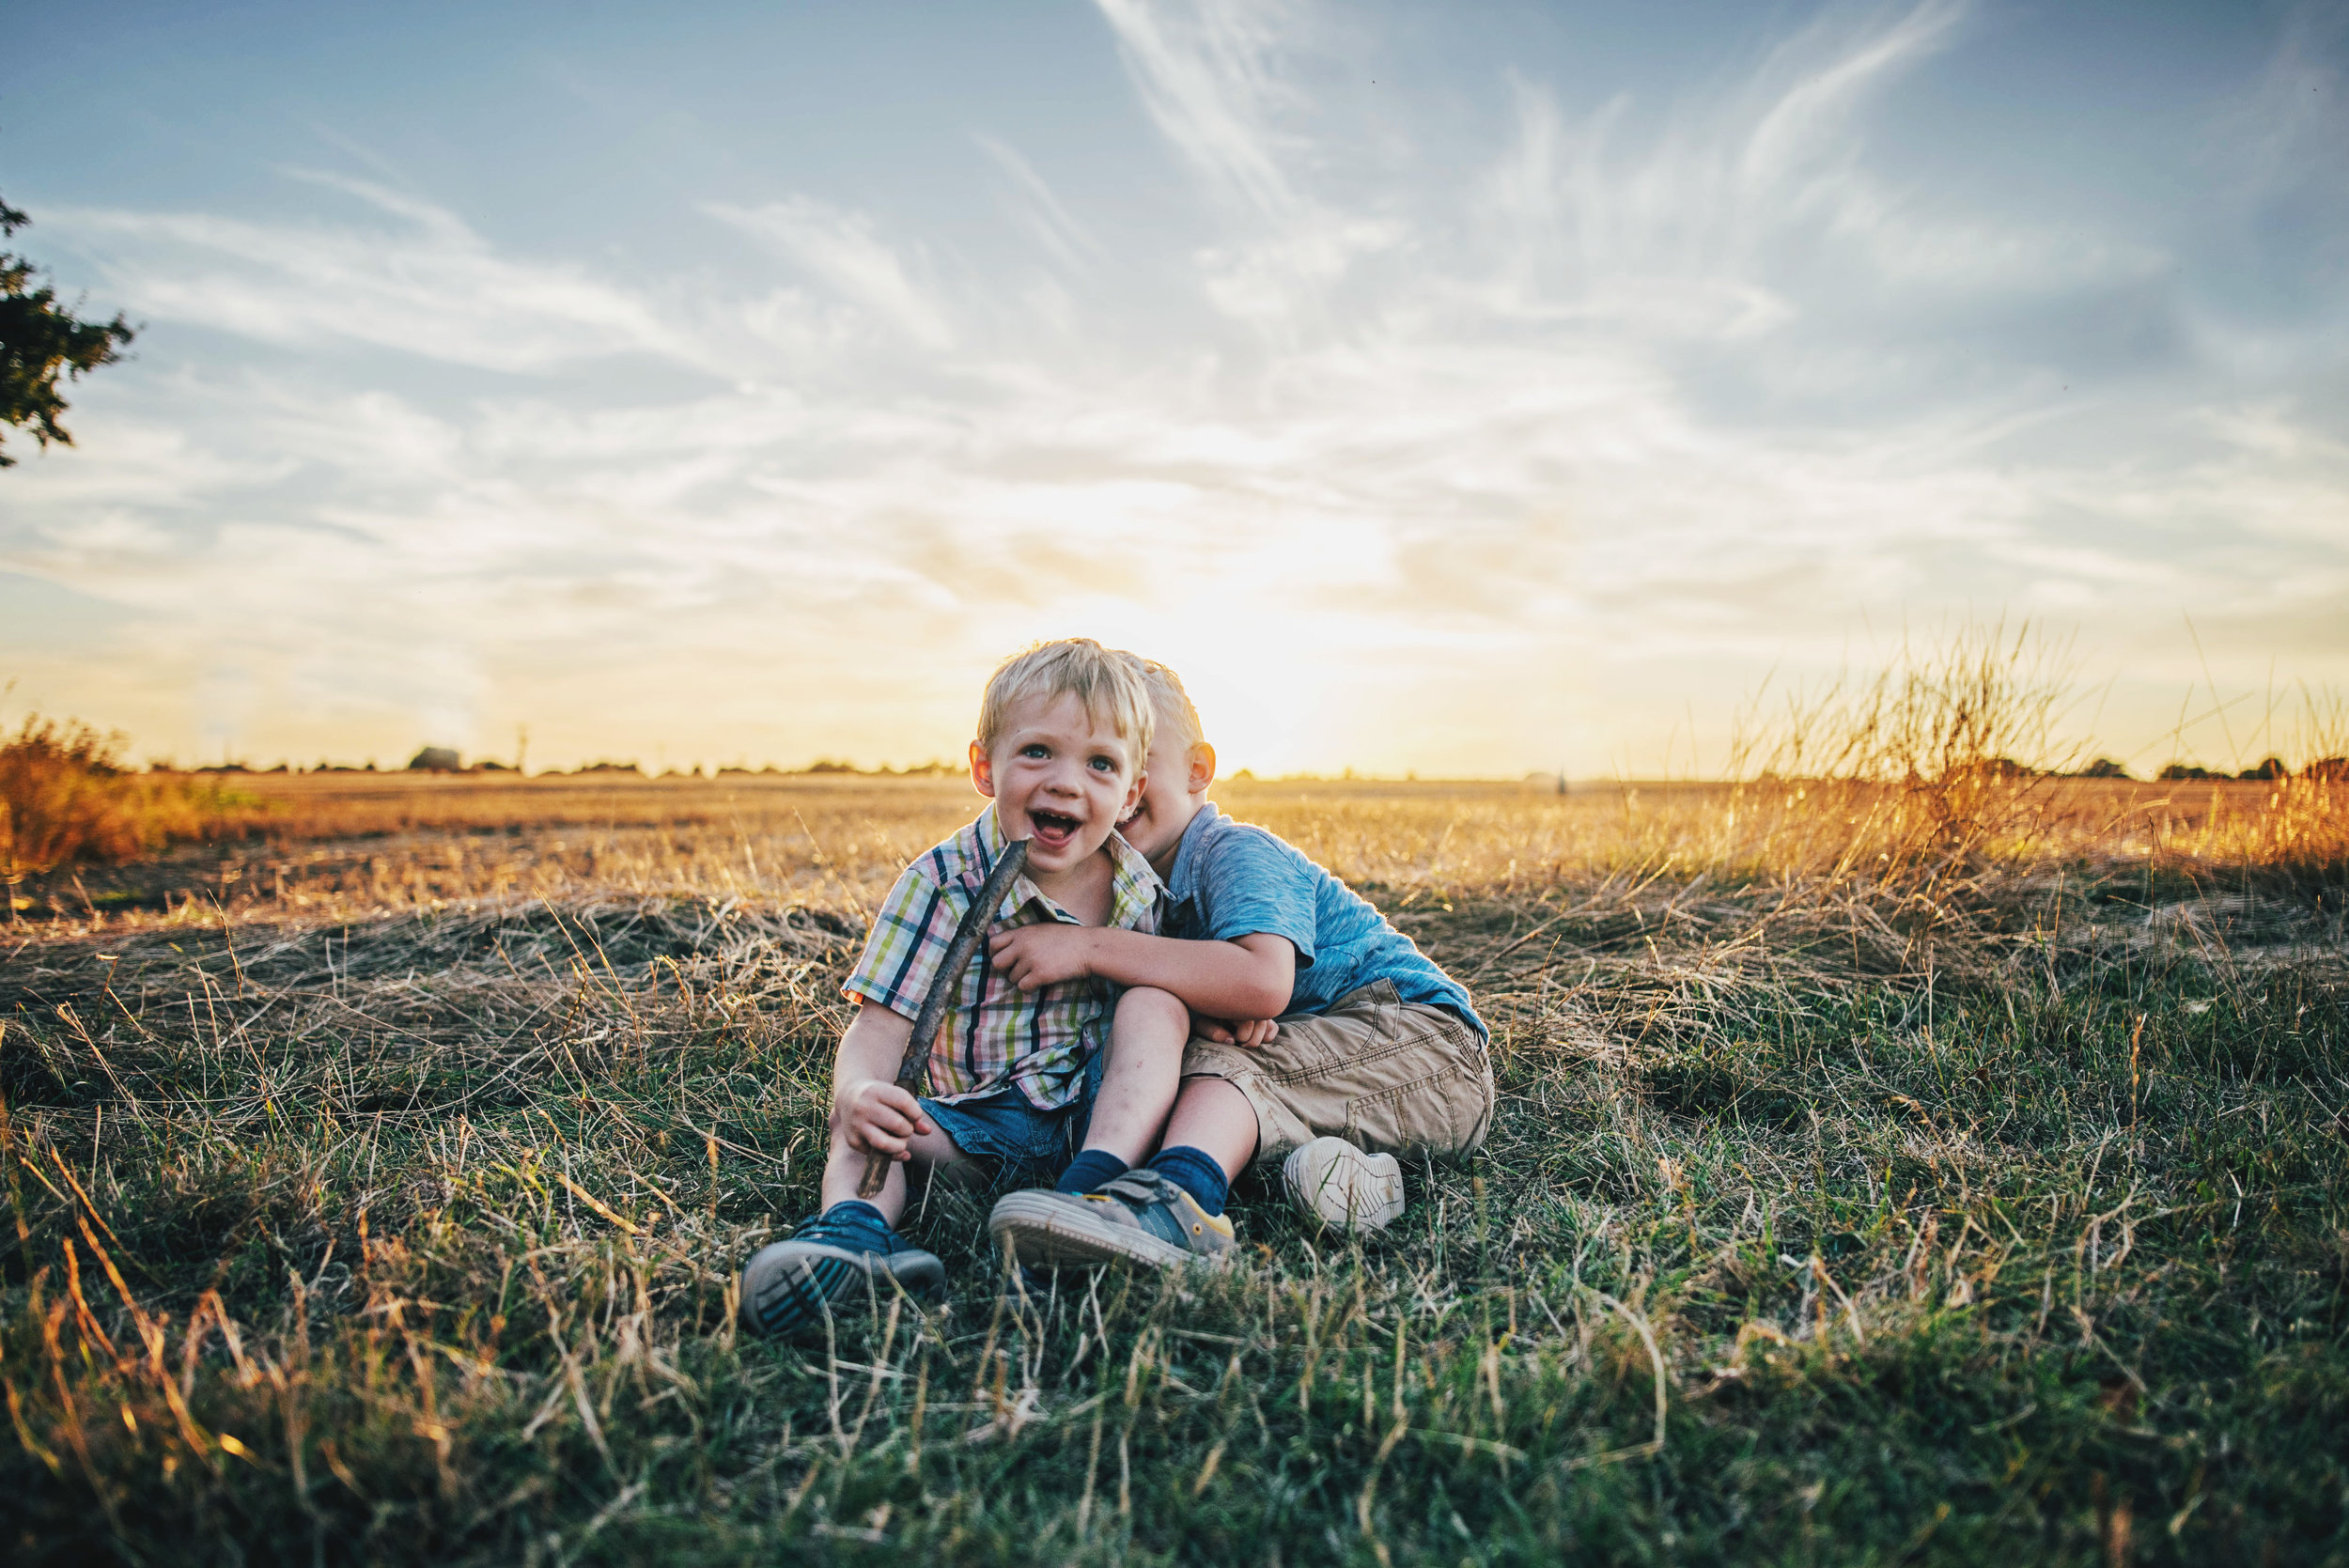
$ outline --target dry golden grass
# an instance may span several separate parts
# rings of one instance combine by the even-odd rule
[[[2073,682],[2066,653],[2028,626],[1960,628],[1938,646],[1905,650],[1884,670],[1753,702],[1730,747],[1729,784],[1626,783],[1556,796],[1507,784],[1227,780],[1217,790],[1227,810],[1269,827],[1346,879],[1417,897],[1501,896],[1560,886],[1778,889],[1781,903],[1933,933],[2052,875],[2329,877],[2349,862],[2349,768],[2314,767],[2278,780],[2148,784],[2061,777],[2081,755],[2052,739]],[[863,911],[910,857],[972,814],[978,803],[959,777],[725,774],[708,780],[604,772],[568,775],[350,773],[240,775],[240,797],[121,777],[110,743],[86,728],[31,721],[0,755],[0,789],[18,845],[11,880],[83,860],[121,861],[177,839],[241,833],[267,847],[241,849],[209,889],[182,876],[178,892],[221,904],[259,897],[328,910],[565,893],[583,885],[654,893],[837,901]],[[2346,749],[2349,708],[2314,694],[2305,700],[2292,745],[2309,760]]]
[[[1512,911],[1502,928],[1579,915],[1708,922],[1751,958],[1832,939],[1873,973],[1978,961],[2032,927],[2038,907],[2089,882],[2223,892],[2255,879],[2335,877],[2349,862],[2349,785],[2322,780],[2156,784],[1964,776],[1946,788],[1852,781],[1766,781],[1738,784],[1625,784],[1559,796],[1486,783],[1223,782],[1215,792],[1226,811],[1264,825],[1406,917],[1467,904]],[[922,778],[678,781],[261,775],[251,784],[264,802],[267,835],[160,862],[91,870],[51,899],[54,913],[100,928],[225,918],[346,922],[540,901],[681,899],[754,910],[825,909],[860,924],[903,865],[983,804],[963,780]]]
[[[2349,852],[2349,783],[2316,778],[2169,784],[1963,776],[1936,784],[1821,779],[1583,785],[1564,797],[1493,782],[1220,781],[1213,794],[1226,811],[1273,830],[1349,881],[1440,893],[1488,893],[1616,876],[1788,881],[1828,890],[1927,890],[1956,877],[2028,875],[2083,859],[2180,869],[2339,863]],[[707,781],[406,775],[260,775],[241,784],[260,804],[239,893],[257,897],[281,877],[296,900],[358,895],[393,902],[558,893],[583,880],[644,891],[800,897],[816,889],[875,896],[912,855],[971,817],[983,803],[961,778],[784,777]]]

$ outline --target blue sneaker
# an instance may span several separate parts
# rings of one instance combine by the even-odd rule
[[[813,1327],[833,1312],[834,1304],[891,1281],[916,1296],[935,1298],[945,1294],[945,1267],[935,1254],[906,1243],[893,1232],[863,1224],[845,1223],[819,1215],[801,1224],[790,1239],[767,1246],[751,1258],[741,1276],[739,1315],[744,1328],[771,1337],[788,1337]],[[874,1249],[876,1235],[886,1240],[887,1251]]]

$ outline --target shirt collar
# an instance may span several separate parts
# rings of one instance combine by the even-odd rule
[[[982,873],[990,869],[1008,841],[998,817],[994,803],[990,800],[973,824],[979,846],[983,852]]]
[[[1114,830],[1106,842],[1114,862],[1111,924],[1125,925],[1139,911],[1154,908],[1167,890],[1147,859]]]
[[[1221,818],[1220,810],[1212,801],[1203,802],[1186,828],[1165,882],[1169,898],[1177,903],[1190,901],[1196,890],[1197,862],[1213,824]]]

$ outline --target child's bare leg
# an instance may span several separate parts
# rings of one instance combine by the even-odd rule
[[[1187,1005],[1167,992],[1142,986],[1126,992],[1118,1001],[1111,1039],[1083,1147],[1112,1154],[1128,1165],[1140,1164],[1157,1145],[1170,1108],[1174,1102],[1182,1055],[1190,1030]]]
[[[881,1193],[868,1200],[894,1228],[906,1207],[910,1176],[917,1179],[932,1169],[969,1162],[970,1157],[933,1124],[929,1132],[915,1132],[909,1141],[910,1160],[891,1160]],[[866,1170],[868,1155],[848,1142],[844,1127],[835,1124],[831,1130],[830,1146],[820,1188],[820,1206],[826,1209],[842,1201],[856,1199]]]
[[[1151,1159],[1180,1082],[1180,1065],[1190,1032],[1190,1010],[1169,993],[1140,987],[1121,997],[1083,1146],[1053,1187],[1011,1193],[998,1202],[990,1217],[989,1231],[1023,1265],[1094,1265],[1120,1258],[1156,1265],[1227,1255],[1235,1245],[1231,1225],[1217,1210],[1205,1211],[1159,1170],[1155,1180],[1124,1181],[1130,1168]]]
[[[1252,1104],[1238,1088],[1224,1079],[1200,1076],[1183,1079],[1162,1139],[1166,1147],[1190,1146],[1217,1159],[1228,1180],[1234,1178],[1253,1159],[1258,1144],[1258,1119]]]
[[[1128,991],[1119,1001],[1083,1144],[1053,1187],[1006,1194],[990,1214],[989,1231],[1021,1265],[1091,1265],[1121,1259],[1158,1265],[1228,1256],[1236,1245],[1231,1223],[1221,1216],[1220,1196],[1208,1209],[1167,1172],[1159,1135],[1181,1083],[1180,1067],[1191,1029],[1189,1007],[1165,991],[1143,987]],[[1156,1169],[1148,1178],[1127,1179],[1132,1168],[1148,1160]],[[1174,1150],[1199,1171],[1206,1163],[1198,1152]]]

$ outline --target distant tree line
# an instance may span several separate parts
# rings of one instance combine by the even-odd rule
[[[2120,760],[2101,756],[2077,768],[2041,768],[2003,756],[1966,765],[1964,770],[2003,779],[2051,778],[2128,781],[2135,777]],[[2273,755],[2235,774],[2183,762],[2167,763],[2154,777],[2155,782],[2226,782],[2283,780],[2295,774],[2280,758]],[[2298,776],[2349,783],[2349,757],[2332,756],[2313,760],[2297,770]],[[1765,781],[1778,779],[1776,772],[1766,770],[1761,776]],[[1530,777],[1546,781],[1555,776],[1538,773]]]
[[[754,769],[745,765],[723,766],[708,774],[701,764],[658,775],[648,774],[637,760],[604,760],[584,763],[568,771],[568,776],[597,775],[660,776],[679,778],[836,775],[866,777],[923,777],[958,774],[961,768],[937,760],[898,769],[885,764],[867,769],[845,761],[819,759],[801,768],[781,768],[770,763]],[[425,746],[404,766],[403,771],[440,773],[519,773],[518,766],[488,757],[467,764],[455,747]],[[306,769],[281,761],[272,768],[259,768],[237,760],[196,767],[186,771],[204,773],[371,773],[380,770],[372,759],[360,766],[322,761]],[[180,772],[174,763],[164,760],[150,764],[151,771]],[[545,769],[537,776],[567,776],[564,769]]]
[[[844,760],[821,758],[801,768],[723,766],[708,775],[698,762],[690,769],[651,775],[636,761],[597,760],[568,770],[547,769],[537,776],[621,775],[638,777],[925,777],[958,775],[960,767],[935,760],[900,769],[884,764],[868,769]],[[2003,756],[1968,767],[2004,779],[2045,778],[2128,781],[2135,777],[2119,760],[2101,756],[2073,770],[2040,768]],[[2154,777],[2155,782],[2213,782],[2279,781],[2295,774],[2280,758],[2272,755],[2236,774],[2182,762],[2167,763]],[[465,764],[457,749],[428,746],[420,749],[403,770],[440,773],[520,773],[516,766],[490,758]],[[305,770],[282,762],[265,770],[234,760],[186,770],[202,773],[349,773],[379,771],[374,760],[358,767],[323,761]],[[2300,777],[2349,783],[2349,757],[2331,756],[2313,760],[2297,770]],[[181,771],[167,760],[150,764],[155,772]],[[1542,773],[1529,776],[1548,789],[1558,775]],[[1253,774],[1245,769],[1232,776],[1237,782],[1252,780]],[[1775,772],[1764,772],[1764,780],[1777,779]],[[1301,779],[1316,776],[1299,774],[1283,777]]]
[[[2256,765],[2235,773],[2178,761],[2168,763],[2155,773],[2155,782],[2181,782],[2278,781],[2294,776],[2294,771],[2278,756],[2270,755]],[[2349,758],[2335,756],[2313,760],[2298,770],[2301,777],[2349,782]],[[2132,777],[2121,763],[2109,758],[2099,758],[2068,777],[2126,779]]]
[[[2269,756],[2255,767],[2232,775],[2224,771],[2208,769],[2197,765],[2174,762],[2165,766],[2155,777],[2162,782],[2189,781],[2239,781],[2280,780],[2293,776],[2293,771],[2279,757]],[[2349,757],[2334,756],[2313,760],[2298,770],[2300,777],[2349,783]]]

